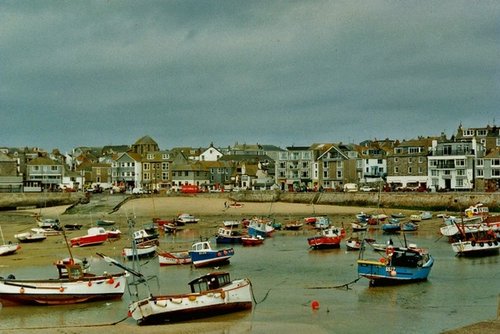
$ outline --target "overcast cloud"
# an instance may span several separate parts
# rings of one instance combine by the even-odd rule
[[[366,139],[405,139],[454,133],[460,123],[467,127],[481,127],[500,123],[500,1],[304,1],[114,1],[4,1],[0,3],[0,84],[1,146],[56,148],[67,151],[74,147],[131,144],[144,135],[149,135],[164,149],[180,146],[227,146],[235,143],[274,144],[282,147],[325,142],[359,142]]]

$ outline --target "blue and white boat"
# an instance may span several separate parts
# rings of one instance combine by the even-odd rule
[[[378,259],[364,259],[364,244],[363,244],[357,264],[358,268],[358,275],[370,279],[370,286],[409,283],[427,280],[434,262],[433,258],[429,253],[427,249],[419,248],[414,244],[411,244],[407,247],[395,247],[389,244],[386,248],[385,256]]]
[[[381,228],[386,233],[395,233],[400,231],[401,230],[401,226],[399,222],[397,223],[392,222],[388,222],[388,223],[383,224]]]
[[[251,236],[260,236],[264,238],[268,237],[272,236],[271,235],[275,230],[275,228],[270,224],[273,222],[260,219],[252,219],[249,223],[247,229],[247,233]]]
[[[191,250],[189,250],[189,256],[191,257],[193,265],[197,268],[216,265],[220,265],[224,264],[229,263],[229,259],[234,255],[234,248],[212,249],[209,241],[202,241],[193,244]]]

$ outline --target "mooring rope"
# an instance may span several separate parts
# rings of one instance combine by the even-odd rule
[[[355,283],[362,278],[361,277],[360,275],[359,277],[348,283],[343,284],[334,286],[322,286],[310,287],[307,289],[333,289],[346,288],[346,290],[349,290],[350,288],[349,286]]]
[[[114,322],[109,323],[95,324],[88,324],[72,325],[56,326],[34,327],[26,327],[20,328],[20,327],[8,329],[6,330],[39,330],[54,329],[75,328],[102,327],[109,326],[113,326],[118,324],[128,319],[130,317],[126,316],[124,318]]]

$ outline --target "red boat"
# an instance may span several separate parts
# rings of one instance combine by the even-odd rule
[[[254,235],[256,236],[245,236],[241,237],[241,241],[244,246],[254,246],[263,244],[263,243],[265,239],[259,235]]]
[[[71,247],[80,247],[94,245],[98,245],[103,243],[108,240],[108,232],[102,227],[92,227],[87,230],[87,235],[77,237],[70,239]]]
[[[319,235],[313,237],[307,238],[309,246],[315,249],[332,248],[339,248],[341,242],[345,236],[346,232],[345,232],[344,228],[338,228],[333,226],[326,229],[322,230]]]

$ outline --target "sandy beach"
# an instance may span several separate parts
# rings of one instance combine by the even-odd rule
[[[39,213],[44,217],[58,217],[62,224],[80,223],[86,226],[80,231],[68,232],[67,238],[85,234],[85,230],[98,218],[115,220],[118,227],[124,232],[128,231],[127,218],[134,217],[137,224],[151,223],[153,217],[169,219],[185,211],[200,218],[200,222],[189,227],[196,228],[216,229],[225,220],[239,220],[247,217],[272,215],[277,221],[284,223],[314,215],[328,215],[336,226],[344,223],[347,228],[355,215],[360,212],[375,213],[377,208],[345,207],[341,206],[277,203],[243,203],[241,207],[235,208],[231,207],[227,208],[228,200],[223,198],[194,197],[174,197],[138,198],[127,201],[116,211],[110,214],[112,207],[98,204],[110,200],[103,197],[100,201],[91,202],[92,208],[83,206],[72,210],[73,214],[66,214],[67,206],[52,207],[39,209],[0,212],[0,223],[6,240],[15,241],[14,234],[26,231],[35,226],[34,215]],[[221,333],[221,327],[224,333],[266,333],[265,324],[245,323],[235,320],[233,327],[231,322],[202,321],[157,326],[139,327],[129,322],[121,322],[116,324],[103,326],[65,327],[6,330],[2,333],[86,333],[90,331],[105,331],[109,333],[126,333],[139,331],[146,334],[167,333]],[[53,236],[42,243],[22,244],[22,248],[16,254],[0,258],[2,270],[25,266],[48,266],[64,254],[69,254],[63,237]],[[93,256],[97,250],[108,255],[117,256],[123,247],[131,243],[125,233],[119,240],[94,247],[71,248],[73,255],[80,258]],[[455,330],[447,333],[479,333],[500,331],[500,320],[492,320]],[[437,233],[441,221],[437,218],[420,225],[421,227]],[[311,330],[310,325],[307,329],[294,326],[288,332],[295,333]],[[387,215],[401,210],[384,210]],[[403,211],[407,216],[416,212]]]

